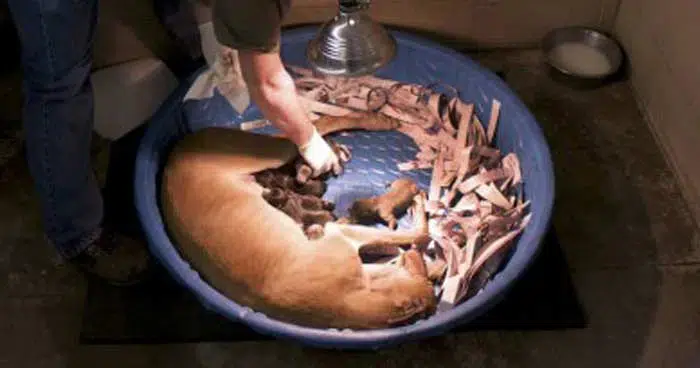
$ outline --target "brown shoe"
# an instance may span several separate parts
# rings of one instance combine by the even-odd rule
[[[124,286],[136,284],[144,278],[149,268],[150,257],[146,245],[141,241],[113,231],[105,230],[100,238],[77,256],[69,260],[81,270],[91,275],[96,276],[112,285],[119,286]]]

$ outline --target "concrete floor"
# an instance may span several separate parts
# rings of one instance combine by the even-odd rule
[[[478,55],[478,59],[488,66],[505,72],[506,79],[536,115],[549,139],[555,162],[558,191],[554,222],[589,319],[588,329],[551,332],[484,332],[441,337],[375,353],[339,353],[314,350],[277,342],[140,346],[80,346],[77,341],[85,288],[83,277],[61,263],[44,241],[38,220],[36,204],[21,148],[18,75],[3,76],[0,86],[0,116],[4,121],[0,127],[0,274],[7,281],[0,283],[0,367],[219,367],[262,366],[337,367],[354,365],[391,367],[432,366],[501,367],[697,367],[700,363],[700,232],[692,220],[673,177],[637,107],[629,86],[623,81],[596,90],[575,90],[551,80],[541,66],[538,52],[518,51]],[[104,146],[96,142],[96,158]]]

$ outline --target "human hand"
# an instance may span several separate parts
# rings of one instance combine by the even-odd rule
[[[338,165],[332,169],[332,173],[336,176],[342,174],[344,164],[350,160],[351,156],[350,149],[346,146],[333,141],[329,139],[327,142],[332,149],[338,159]],[[312,182],[311,178],[314,171],[310,165],[301,157],[295,165],[296,169],[296,182],[302,184],[307,183],[307,184]],[[316,180],[316,182],[323,183],[323,181]],[[320,179],[317,175],[316,179]]]
[[[342,167],[341,160],[331,147],[328,142],[327,143],[314,127],[312,135],[308,142],[299,146],[299,152],[306,164],[310,167],[311,171],[309,177],[315,178],[329,172],[339,175],[342,171]]]

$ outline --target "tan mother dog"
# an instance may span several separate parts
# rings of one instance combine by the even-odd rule
[[[309,240],[297,223],[263,199],[263,188],[254,181],[252,174],[268,169],[278,168],[294,160],[298,156],[296,147],[288,139],[223,128],[208,128],[187,136],[176,144],[164,169],[162,189],[162,207],[169,234],[185,257],[208,283],[234,301],[276,319],[310,327],[363,329],[388,327],[406,323],[434,312],[436,299],[421,256],[414,250],[407,251],[397,264],[362,264],[357,249],[364,244],[407,245],[425,240],[427,225],[422,194],[415,197],[414,214],[416,221],[414,230],[393,230],[330,222],[325,225],[324,233],[319,239]],[[396,129],[399,123],[383,116],[367,115],[361,117],[343,118],[324,117],[314,122],[321,135],[346,129],[380,130]]]

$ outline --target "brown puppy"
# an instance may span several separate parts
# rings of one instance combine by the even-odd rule
[[[402,261],[397,264],[362,265],[357,249],[368,244],[410,245],[425,236],[427,217],[416,215],[416,230],[396,231],[349,224],[327,223],[316,239],[308,239],[297,222],[263,199],[264,188],[255,181],[253,174],[264,170],[278,168],[293,161],[297,155],[296,146],[287,139],[222,128],[209,128],[187,136],[175,145],[164,170],[161,201],[166,226],[174,243],[205,280],[235,302],[277,319],[305,326],[361,329],[386,327],[406,323],[434,312],[436,301],[421,255],[414,250],[404,253]],[[321,118],[315,123],[321,135],[346,129],[383,130],[396,129],[398,121],[380,116],[365,115],[351,118]],[[416,214],[424,214],[424,194],[414,197]]]
[[[254,175],[257,182],[264,187],[269,188],[278,188],[284,190],[288,190],[307,195],[320,196],[326,191],[326,185],[324,181],[318,180],[310,180],[303,183],[296,181],[293,174],[286,175],[282,172],[277,172],[270,170],[266,170]]]
[[[280,210],[290,217],[296,222],[301,225],[304,230],[308,227],[314,224],[322,225],[335,219],[331,211],[332,204],[312,195],[302,195],[289,190],[283,190],[279,188],[275,188],[269,189],[265,188],[263,192],[263,198],[274,207]]]
[[[350,218],[350,222],[354,223],[367,224],[375,222],[379,220],[383,221],[392,229],[396,229],[397,225],[397,217],[402,215],[411,206],[413,199],[419,192],[417,184],[412,180],[408,178],[399,178],[389,185],[390,190],[381,195],[355,201],[349,210]]]

